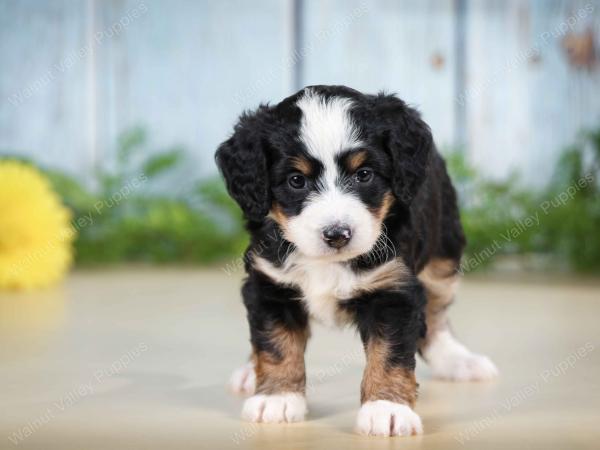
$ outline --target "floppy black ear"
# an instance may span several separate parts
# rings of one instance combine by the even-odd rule
[[[419,113],[414,109],[409,107],[401,100],[392,95],[386,95],[380,94],[375,101],[375,108],[378,122],[382,124],[381,135],[382,142],[392,158],[393,174],[393,192],[400,202],[408,207],[425,179],[434,147],[432,135],[429,127],[421,118]]]
[[[225,180],[228,191],[234,200],[238,203],[248,220],[257,222],[262,220],[268,213],[271,206],[271,196],[268,175],[267,158],[264,139],[261,132],[261,125],[259,116],[264,114],[264,106],[256,112],[242,115],[234,130],[233,136],[220,145],[215,156],[217,164]]]

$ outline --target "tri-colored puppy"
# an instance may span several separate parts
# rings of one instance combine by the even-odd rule
[[[423,432],[421,421],[413,409],[418,394],[415,378],[415,352],[419,352],[437,377],[455,380],[480,380],[495,377],[497,370],[489,358],[472,353],[454,338],[449,328],[446,310],[453,300],[460,259],[465,243],[454,191],[441,155],[436,151],[430,130],[415,110],[393,95],[367,95],[343,86],[310,86],[274,106],[264,105],[241,116],[232,136],[220,146],[215,156],[230,193],[243,210],[251,240],[246,256],[247,277],[242,290],[250,328],[252,348],[251,362],[234,373],[232,383],[234,390],[254,394],[244,402],[243,417],[255,422],[290,422],[303,420],[306,414],[304,353],[309,335],[310,318],[331,325],[355,324],[366,351],[366,366],[361,387],[361,407],[358,414],[357,431],[368,435],[409,435]]]

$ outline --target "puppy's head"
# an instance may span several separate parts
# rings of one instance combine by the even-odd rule
[[[262,106],[252,113],[242,115],[231,137],[218,148],[216,159],[231,195],[239,204],[249,222],[262,222],[268,217],[279,224],[285,236],[304,256],[333,261],[347,260],[370,251],[380,237],[384,220],[394,207],[408,208],[425,177],[430,154],[433,146],[430,130],[415,111],[393,95],[364,95],[351,89],[339,86],[311,86],[273,106]]]

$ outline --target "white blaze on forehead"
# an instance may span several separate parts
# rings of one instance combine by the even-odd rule
[[[294,243],[301,254],[310,258],[318,258],[331,261],[343,261],[370,251],[377,240],[381,229],[381,223],[369,210],[356,193],[344,188],[344,180],[338,180],[340,174],[336,162],[336,156],[341,152],[361,146],[359,129],[354,125],[350,113],[353,103],[351,99],[340,97],[333,97],[326,99],[309,89],[297,103],[302,112],[300,138],[310,155],[320,161],[323,166],[323,172],[317,181],[318,189],[310,194],[305,201],[301,213],[289,218],[285,231],[286,239]],[[343,223],[351,228],[352,237],[346,246],[340,251],[330,248],[323,239],[323,228],[338,223]]]
[[[349,112],[352,106],[352,100],[344,97],[332,97],[327,100],[311,90],[307,90],[304,95],[297,103],[303,114],[300,132],[300,138],[311,155],[320,161],[324,165],[326,184],[331,188],[337,176],[337,170],[334,157],[342,151],[360,146],[359,133],[353,122]]]

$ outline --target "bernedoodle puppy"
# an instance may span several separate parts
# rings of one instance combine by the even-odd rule
[[[304,356],[311,318],[333,327],[351,324],[357,328],[366,353],[366,363],[360,392],[361,403],[356,426],[358,432],[371,435],[408,435],[422,433],[421,419],[413,410],[418,388],[414,373],[416,352],[429,364],[435,377],[453,380],[484,380],[497,376],[496,366],[486,357],[472,353],[451,334],[446,311],[452,302],[465,240],[457,207],[456,194],[429,129],[418,113],[392,94],[367,95],[343,86],[310,86],[274,105],[264,105],[241,116],[232,136],[218,147],[216,158],[230,194],[243,210],[251,240],[245,256],[247,276],[242,289],[250,330],[252,353],[250,363],[234,372],[231,383],[234,390],[253,395],[246,400],[242,414],[245,419],[257,422],[291,422],[304,420],[306,413]]]

